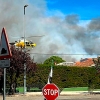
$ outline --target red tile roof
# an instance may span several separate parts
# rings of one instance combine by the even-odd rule
[[[81,61],[75,62],[75,65],[73,66],[82,67],[89,67],[93,65],[94,65],[93,59],[91,58],[87,58],[83,59],[79,60]]]

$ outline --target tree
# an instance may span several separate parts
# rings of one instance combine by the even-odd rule
[[[3,83],[3,70],[4,69],[0,68],[0,93],[4,92],[2,91]]]
[[[93,59],[93,61],[95,65],[95,67],[97,71],[97,73],[100,73],[100,56],[98,57]]]
[[[51,57],[45,60],[44,63],[45,64],[50,64],[51,66],[52,62],[53,59],[54,63],[58,64],[57,63],[65,62],[66,61],[61,58],[62,57],[56,56],[51,56]]]
[[[36,66],[36,62],[35,64],[31,59],[30,54],[25,51],[24,53],[23,50],[18,48],[17,50],[14,46],[11,46],[12,58],[11,56],[10,62],[10,66],[7,70],[7,80],[8,78],[7,82],[10,89],[9,90],[9,94],[14,94],[16,92],[17,82],[18,77],[23,73],[24,73],[24,64],[26,64],[26,66],[27,70],[26,68],[27,73],[32,72],[34,73],[35,70],[37,65]]]

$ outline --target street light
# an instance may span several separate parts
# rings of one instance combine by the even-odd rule
[[[26,92],[26,62],[24,62],[24,95]],[[25,8],[29,5],[24,5],[24,23],[23,21],[24,25],[23,23],[24,36],[24,54],[25,52]],[[25,57],[24,55],[24,59],[25,61]]]
[[[24,5],[24,19],[23,26],[24,30],[23,28],[24,32],[24,50],[25,48],[25,8],[29,5]]]
[[[25,14],[25,8],[29,5],[25,5],[24,8],[24,16]]]

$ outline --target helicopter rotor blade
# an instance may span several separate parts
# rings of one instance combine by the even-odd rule
[[[34,36],[24,37],[27,38],[38,37],[42,37],[46,35],[41,35],[39,36]],[[10,36],[13,38],[22,38],[23,40],[24,36],[20,37],[14,36]]]
[[[19,38],[21,37],[13,36],[11,35],[12,38]]]
[[[26,38],[38,37],[42,37],[46,35],[41,35],[39,36],[33,36],[25,37]],[[24,38],[24,37],[20,37],[23,38]]]

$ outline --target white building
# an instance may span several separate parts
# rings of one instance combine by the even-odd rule
[[[74,66],[75,63],[73,62],[63,62],[55,65],[59,65],[68,66]]]

